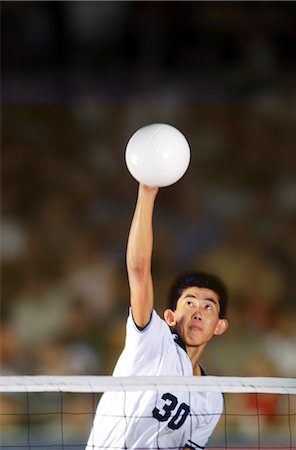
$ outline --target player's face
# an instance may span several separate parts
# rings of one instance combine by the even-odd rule
[[[221,334],[223,333],[226,321],[219,318],[220,307],[218,294],[210,289],[207,288],[191,287],[184,290],[177,303],[176,311],[174,311],[175,319],[175,329],[187,346],[198,346],[206,344],[215,334]]]

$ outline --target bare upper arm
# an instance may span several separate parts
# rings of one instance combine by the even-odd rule
[[[133,318],[135,322],[138,327],[143,328],[149,323],[151,315],[153,308],[154,299],[152,277],[150,273],[144,274],[135,273],[131,272],[133,273],[129,273],[130,297],[130,301],[132,310]]]

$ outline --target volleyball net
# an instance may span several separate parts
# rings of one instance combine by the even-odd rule
[[[209,449],[262,449],[267,450],[296,449],[296,379],[287,378],[229,377],[138,377],[67,376],[63,377],[51,376],[0,376],[0,449],[5,450],[81,450],[85,448],[95,415],[96,408],[103,392],[119,391],[128,392],[132,391],[183,392],[222,392],[224,399],[224,411],[207,447]]]

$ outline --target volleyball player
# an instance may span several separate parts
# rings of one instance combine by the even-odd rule
[[[199,359],[205,347],[214,335],[221,335],[226,330],[228,325],[224,316],[227,294],[223,284],[217,277],[200,273],[193,273],[179,279],[173,287],[171,298],[172,302],[171,307],[164,312],[164,320],[154,311],[154,295],[151,271],[151,263],[153,243],[153,230],[152,225],[153,211],[158,188],[148,187],[140,184],[136,206],[129,234],[126,259],[130,291],[130,302],[131,306],[127,322],[125,346],[113,372],[113,376],[181,376],[204,375]],[[123,392],[105,393],[100,400],[87,446],[87,450],[144,449],[198,450],[204,448],[218,421],[223,407],[222,394],[214,392],[175,392],[171,390],[167,392]]]

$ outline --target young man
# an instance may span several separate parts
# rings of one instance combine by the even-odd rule
[[[148,187],[140,184],[138,194],[137,202],[129,235],[127,250],[127,267],[130,290],[131,309],[127,322],[125,346],[113,372],[114,376],[156,375],[161,376],[180,376],[205,375],[198,361],[205,347],[214,335],[221,335],[227,328],[227,321],[223,318],[227,297],[224,285],[214,276],[196,273],[180,278],[173,287],[171,294],[172,306],[164,312],[164,320],[160,318],[154,309],[154,297],[151,267],[153,240],[152,217],[158,188]],[[86,450],[123,450],[131,449],[196,450],[204,448],[218,421],[223,407],[222,395],[218,393],[179,392],[126,392],[104,393],[98,407]]]

